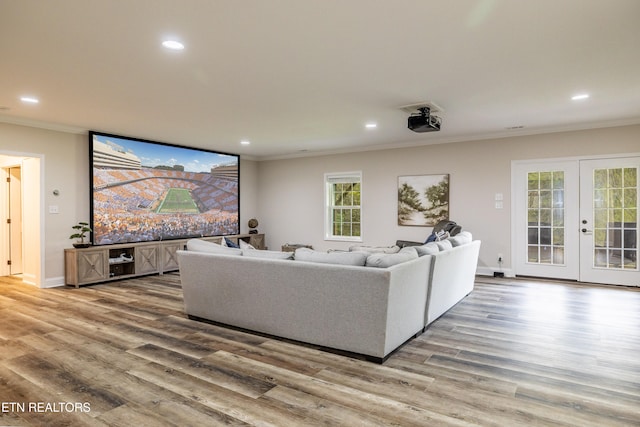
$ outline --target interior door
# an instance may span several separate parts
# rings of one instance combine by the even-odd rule
[[[568,161],[564,160],[556,161],[551,160],[542,162],[515,162],[512,167],[514,192],[513,223],[515,274],[520,275],[577,280],[579,271],[578,222],[578,164],[576,160]]]
[[[22,222],[22,190],[21,167],[10,167],[9,172],[10,178],[9,195],[10,243],[10,274],[14,275],[23,273]]]
[[[640,272],[638,266],[638,241],[640,236],[638,232],[639,202],[640,157],[584,160],[580,163],[580,280],[586,282],[636,286],[640,286]]]

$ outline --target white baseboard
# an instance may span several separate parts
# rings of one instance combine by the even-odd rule
[[[45,281],[43,284],[42,288],[50,288],[64,286],[65,284],[64,276],[61,276],[57,277],[45,279]]]

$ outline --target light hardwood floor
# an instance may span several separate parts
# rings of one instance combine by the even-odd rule
[[[79,288],[36,289],[10,278],[0,278],[0,425],[95,426],[324,425],[471,426],[640,426],[640,293],[637,289],[569,284],[560,282],[478,278],[475,291],[381,365],[190,320],[184,315],[178,274],[167,274]]]

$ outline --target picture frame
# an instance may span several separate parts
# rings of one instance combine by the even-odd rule
[[[398,225],[403,226],[411,226],[432,227],[440,221],[449,219],[449,174],[431,174],[427,175],[420,175],[398,176]]]

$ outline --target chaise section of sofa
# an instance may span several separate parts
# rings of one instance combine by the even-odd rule
[[[405,342],[423,330],[432,262],[431,256],[425,256],[384,268],[331,264],[191,251],[178,251],[178,257],[186,312],[191,318],[201,319],[333,349],[366,356],[370,359],[380,362]]]

